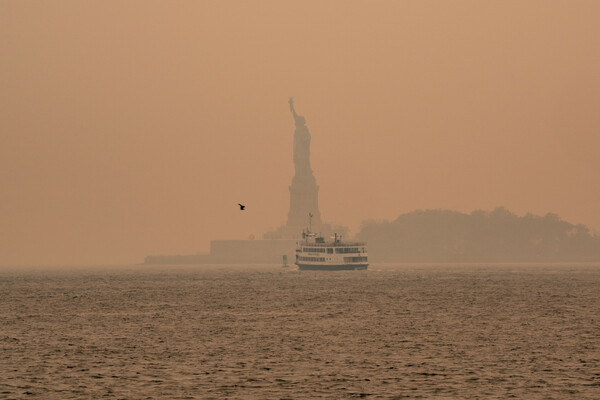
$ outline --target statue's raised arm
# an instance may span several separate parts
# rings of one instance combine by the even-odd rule
[[[295,121],[295,125],[298,126],[304,126],[305,124],[305,118],[302,116],[297,115],[297,114],[294,107],[294,102],[293,97],[289,97],[291,98],[288,101],[288,102],[290,106],[290,110],[292,113]]]

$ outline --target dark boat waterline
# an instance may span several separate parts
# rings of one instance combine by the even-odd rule
[[[357,265],[340,264],[338,265],[316,265],[300,264],[296,264],[300,270],[305,270],[326,271],[330,271],[353,270],[366,270],[369,264]]]

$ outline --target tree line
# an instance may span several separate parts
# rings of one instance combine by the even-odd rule
[[[449,262],[490,261],[502,262],[519,261],[600,261],[600,236],[592,232],[583,224],[574,225],[561,219],[555,214],[549,213],[544,216],[537,216],[529,213],[524,216],[519,216],[500,206],[492,211],[476,210],[469,214],[448,210],[419,210],[401,215],[393,221],[364,221],[356,238],[369,243],[369,260],[379,262],[414,261]]]

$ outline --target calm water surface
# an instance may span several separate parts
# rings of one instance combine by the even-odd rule
[[[273,266],[233,266],[86,268],[70,270],[0,270],[0,398],[78,399],[82,398],[255,399],[344,398],[390,399],[414,398],[549,399],[600,399],[600,265],[555,266],[527,265],[372,265],[368,271],[300,272]]]

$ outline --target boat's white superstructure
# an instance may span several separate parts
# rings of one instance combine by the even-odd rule
[[[346,270],[367,269],[368,265],[368,259],[366,242],[342,242],[341,238],[336,235],[329,241],[325,241],[325,239],[310,232],[303,232],[303,239],[297,242],[296,256],[295,263],[301,270]]]

